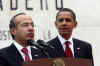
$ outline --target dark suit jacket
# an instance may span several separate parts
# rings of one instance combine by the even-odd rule
[[[4,48],[0,50],[0,66],[21,66],[24,61],[17,49],[13,43],[11,46]],[[32,56],[33,61],[34,59],[45,58],[47,57],[40,51],[42,50],[31,48]]]
[[[74,56],[75,58],[79,58],[92,59],[92,64],[93,62],[92,49],[91,45],[88,43],[81,40],[80,40],[73,38],[73,43],[74,47],[73,45],[74,49]],[[59,41],[58,37],[55,38],[47,42],[54,47],[56,47],[54,49],[48,48],[47,50],[50,56],[50,57],[54,58],[61,57],[66,57],[65,53],[61,44],[60,39]]]

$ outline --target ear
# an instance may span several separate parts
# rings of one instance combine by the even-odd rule
[[[15,28],[11,28],[10,30],[11,34],[16,35],[16,31]]]
[[[55,21],[55,27],[57,25],[57,21]]]
[[[76,28],[78,24],[77,21],[75,21],[74,26],[74,28]]]

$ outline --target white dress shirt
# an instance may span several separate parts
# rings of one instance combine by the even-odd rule
[[[19,43],[14,40],[13,41],[13,42],[15,46],[21,55],[24,60],[25,60],[25,54],[21,51],[24,47],[19,44]],[[30,60],[32,60],[31,49],[31,47],[29,46],[25,47],[28,49],[28,53],[30,58]]]
[[[74,58],[74,50],[72,37],[71,36],[69,40],[64,39],[63,37],[58,34],[58,39],[59,39],[64,50],[64,52],[66,47],[65,42],[68,41],[70,42],[69,48],[70,47]]]

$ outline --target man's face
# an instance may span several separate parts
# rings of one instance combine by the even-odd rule
[[[56,27],[57,28],[60,35],[65,36],[71,36],[72,32],[73,29],[77,26],[77,22],[74,20],[71,12],[63,11],[62,13],[61,11],[57,17],[57,19],[55,23]]]
[[[13,31],[12,33],[15,37],[15,39],[20,41],[21,39],[21,41],[30,40],[34,40],[34,25],[31,17],[26,15],[20,15],[16,17],[16,27]]]

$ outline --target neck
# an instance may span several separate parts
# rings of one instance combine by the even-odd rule
[[[27,47],[28,46],[27,41],[23,40],[16,40],[16,42],[17,42],[24,47]]]
[[[69,37],[70,39],[71,35],[62,34],[64,35],[61,35],[64,39],[69,40]]]

